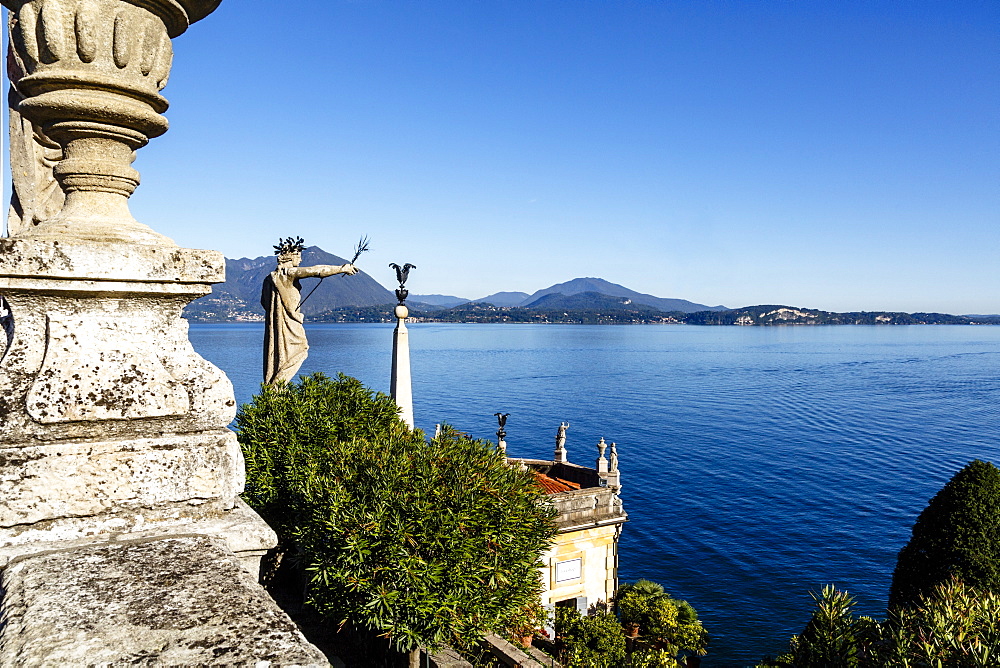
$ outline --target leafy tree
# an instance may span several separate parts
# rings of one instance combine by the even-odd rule
[[[265,389],[241,410],[236,422],[247,462],[247,501],[267,519],[287,543],[294,542],[308,576],[307,601],[331,620],[367,629],[385,637],[400,651],[411,651],[418,646],[471,645],[485,632],[503,632],[539,597],[538,561],[555,532],[548,500],[529,474],[509,466],[488,442],[471,439],[447,427],[430,443],[399,420],[393,399],[364,388],[357,380],[341,375],[335,381],[318,373],[299,382]]]
[[[917,519],[909,542],[899,553],[890,591],[890,608],[915,604],[921,596],[953,576],[975,588],[1000,592],[1000,471],[991,463],[975,460],[960,471],[937,493]]]

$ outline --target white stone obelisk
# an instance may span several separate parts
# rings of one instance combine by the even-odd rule
[[[393,342],[390,393],[401,411],[401,419],[413,429],[414,423],[408,331],[405,324],[408,313],[407,307],[403,304],[398,304],[395,308],[394,312],[397,319],[397,324],[394,330]]]

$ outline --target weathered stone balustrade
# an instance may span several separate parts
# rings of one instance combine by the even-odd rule
[[[167,130],[167,101],[159,94],[168,79],[172,57],[171,39],[214,10],[220,0],[0,0],[9,11],[11,100],[11,158],[14,189],[7,238],[0,239],[0,296],[8,309],[0,353],[0,665],[58,665],[93,663],[230,664],[325,665],[325,659],[305,640],[256,583],[260,557],[277,542],[273,531],[238,498],[244,483],[244,461],[235,436],[227,427],[237,412],[231,384],[223,373],[192,350],[182,307],[225,279],[222,253],[185,249],[131,217],[127,202],[140,180],[131,164],[138,149]]]
[[[560,493],[551,497],[552,503],[558,513],[555,526],[561,531],[569,531],[577,529],[598,527],[610,524],[619,524],[626,518],[620,498],[609,488],[588,488]]]
[[[132,218],[127,203],[140,178],[131,165],[136,150],[167,130],[166,101],[160,94],[172,65],[171,39],[214,10],[220,0],[2,0],[9,12],[11,82],[14,87],[11,144],[15,194],[8,239],[0,240],[0,290],[14,319],[13,336],[0,365],[0,417],[4,432],[0,453],[0,568],[9,558],[49,544],[123,534],[173,531],[223,533],[250,567],[276,541],[272,531],[237,499],[243,487],[243,459],[234,434],[227,429],[236,409],[232,386],[223,373],[192,350],[181,309],[224,279],[224,259],[219,252],[184,249]],[[64,197],[53,196],[53,180]]]

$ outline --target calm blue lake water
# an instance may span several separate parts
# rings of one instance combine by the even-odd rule
[[[908,538],[915,517],[947,479],[972,458],[998,461],[997,436],[1000,426],[1000,327],[942,326],[870,327],[745,327],[414,324],[410,328],[416,425],[428,431],[444,420],[478,437],[494,438],[496,411],[510,412],[507,443],[513,456],[551,458],[558,422],[570,421],[567,446],[572,462],[591,464],[599,437],[619,443],[625,507],[631,517],[621,538],[621,580],[648,577],[694,605],[713,638],[705,666],[743,666],[784,649],[790,635],[801,630],[811,610],[809,592],[832,582],[857,596],[860,612],[882,616],[896,553]],[[309,325],[311,351],[302,371],[343,372],[388,392],[392,326],[367,324]],[[232,378],[239,403],[247,401],[259,386],[262,326],[257,324],[192,325],[193,346]]]

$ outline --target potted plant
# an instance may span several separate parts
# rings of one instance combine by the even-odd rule
[[[548,613],[542,606],[540,601],[536,601],[522,608],[520,612],[508,620],[509,636],[512,642],[520,643],[523,647],[530,647],[536,633],[541,633],[548,619]]]

